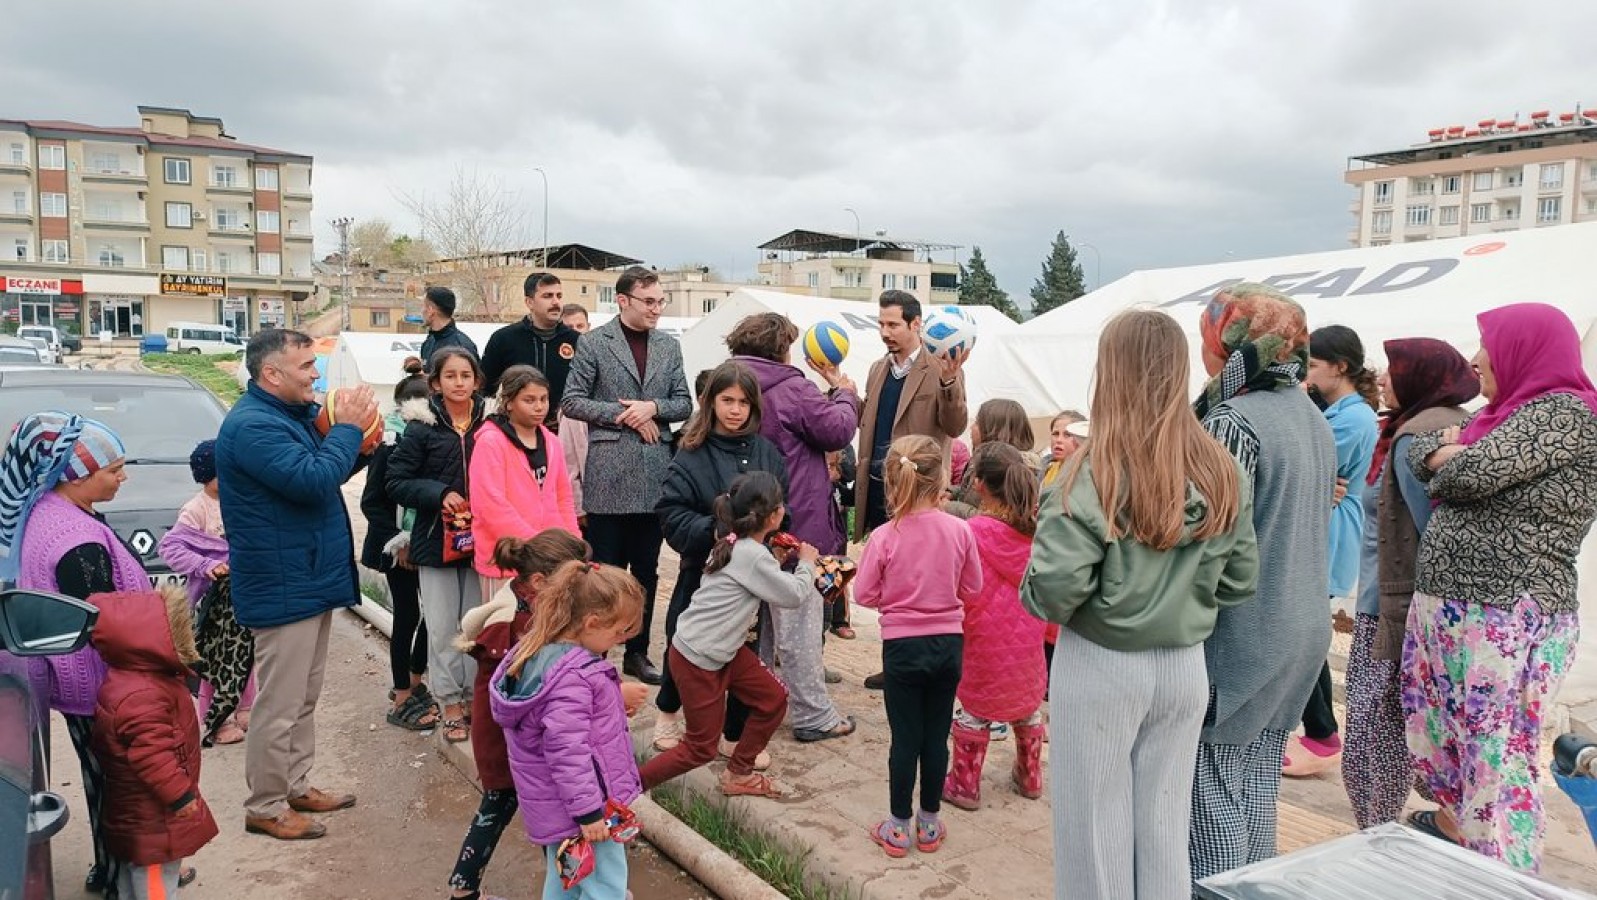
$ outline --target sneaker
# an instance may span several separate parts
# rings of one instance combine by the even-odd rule
[[[992,722],[989,727],[990,740],[997,742],[1007,740],[1010,735],[1009,724],[1001,722]]]
[[[865,677],[863,684],[869,690],[880,691],[884,689],[885,685],[885,676],[882,672]]]
[[[946,837],[946,830],[940,819],[935,817],[929,820],[918,814],[916,820],[916,849],[923,853],[933,853],[937,851]]]
[[[904,828],[895,824],[891,819],[884,819],[873,828],[870,833],[872,841],[882,848],[887,855],[892,858],[903,858],[907,855],[910,843],[909,836]]]

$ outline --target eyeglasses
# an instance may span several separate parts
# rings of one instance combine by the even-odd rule
[[[636,302],[649,309],[662,309],[667,301],[663,298],[655,299],[636,297],[638,296],[622,293],[617,295]]]

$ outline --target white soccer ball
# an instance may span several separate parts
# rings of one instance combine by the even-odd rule
[[[926,311],[922,331],[922,338],[925,348],[934,355],[946,354],[952,359],[964,358],[973,348],[978,338],[978,327],[974,318],[958,306],[930,306]]]

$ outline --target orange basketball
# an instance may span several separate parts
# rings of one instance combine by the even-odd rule
[[[348,389],[341,388],[328,393],[314,423],[318,433],[325,437],[333,425],[337,399]],[[381,417],[374,413],[372,417],[363,427],[364,437],[359,451],[363,456],[372,453],[382,440],[383,430]]]

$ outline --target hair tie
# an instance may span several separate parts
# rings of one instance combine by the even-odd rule
[[[728,532],[724,539],[727,544],[735,545],[738,539],[736,534]]]
[[[917,469],[915,462],[905,455],[901,455],[899,461],[901,466],[910,469]]]

